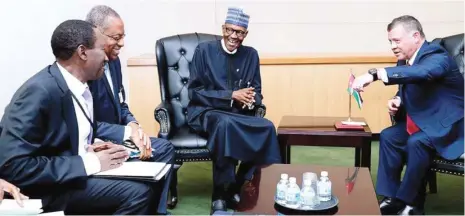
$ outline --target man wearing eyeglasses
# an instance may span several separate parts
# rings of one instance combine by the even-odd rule
[[[188,107],[188,124],[198,132],[208,134],[207,146],[212,154],[213,162],[213,178],[214,188],[212,199],[211,214],[218,210],[226,211],[227,207],[232,208],[240,201],[239,192],[242,185],[253,176],[254,166],[277,163],[281,162],[275,128],[272,122],[264,118],[253,116],[254,107],[262,104],[261,82],[258,52],[254,48],[241,45],[248,33],[249,16],[240,9],[229,7],[225,23],[222,27],[223,36],[221,40],[206,42],[199,44],[195,51],[190,68],[190,79],[188,87],[190,101]],[[235,173],[236,164],[241,161],[238,171]]]
[[[100,5],[92,8],[85,19],[99,28],[102,33],[107,39],[105,46],[105,52],[110,61],[105,65],[104,76],[98,80],[92,81],[89,84],[94,100],[94,106],[95,118],[98,123],[96,137],[103,140],[125,145],[130,153],[130,160],[146,160],[174,164],[174,146],[168,141],[163,139],[148,137],[138,123],[125,101],[125,93],[122,81],[121,65],[118,56],[122,47],[124,46],[124,36],[125,38],[124,24],[118,13],[108,6]],[[171,172],[169,172],[164,180],[157,185],[162,185],[161,193],[161,197],[158,204],[157,214],[167,214],[167,201]]]

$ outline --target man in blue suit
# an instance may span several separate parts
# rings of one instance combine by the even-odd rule
[[[433,157],[437,153],[447,159],[457,159],[464,153],[464,79],[454,60],[445,49],[438,45],[427,42],[421,26],[418,20],[411,16],[401,16],[393,20],[387,27],[388,35],[392,50],[399,61],[397,67],[370,69],[368,73],[356,78],[353,84],[353,88],[358,91],[362,91],[364,87],[376,80],[381,80],[387,85],[399,84],[399,89],[395,97],[388,101],[389,112],[399,121],[394,125],[383,130],[380,135],[380,150],[378,174],[376,188],[377,194],[385,197],[380,204],[381,214],[419,213],[420,209],[416,206],[415,200],[420,196],[419,191],[423,189],[424,179]],[[406,163],[406,170],[402,181],[400,181],[402,169]],[[400,116],[399,109],[403,110],[404,115]]]
[[[5,111],[0,124],[0,177],[21,188],[21,192],[33,199],[42,199],[43,211],[63,211],[67,214],[77,215],[84,214],[114,214],[119,215],[134,214],[141,215],[152,214],[149,210],[153,195],[150,187],[144,183],[121,180],[114,180],[88,177],[95,173],[119,167],[129,155],[122,146],[106,143],[108,149],[99,151],[96,144],[90,145],[93,141],[94,130],[92,104],[92,97],[87,85],[87,81],[97,79],[103,75],[103,66],[108,59],[103,50],[106,37],[90,24],[80,20],[69,20],[60,24],[52,34],[51,45],[56,62],[46,67],[26,81],[15,93]]]
[[[108,6],[101,5],[92,7],[85,20],[97,26],[106,37],[105,52],[110,61],[105,66],[105,74],[99,80],[88,82],[94,99],[95,118],[98,124],[96,137],[102,140],[120,144],[127,140],[131,140],[141,153],[136,159],[174,164],[174,147],[170,142],[164,139],[152,138],[147,136],[131,112],[125,101],[125,93],[122,81],[121,65],[118,56],[122,47],[124,46],[124,36],[125,38],[124,24],[118,13]],[[167,214],[167,201],[170,181],[172,172],[169,172],[164,180],[156,185],[162,185],[161,196],[158,205],[158,214]]]

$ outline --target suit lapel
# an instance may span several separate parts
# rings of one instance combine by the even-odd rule
[[[419,61],[423,56],[428,54],[432,52],[431,48],[430,50],[429,48],[428,50],[429,44],[426,40],[420,48],[416,56],[412,65],[417,64],[418,64]]]
[[[63,94],[61,95],[62,101],[63,116],[68,129],[68,133],[70,134],[70,138],[71,148],[73,155],[77,155],[78,153],[79,144],[78,135],[79,135],[77,122],[75,110],[71,95],[71,92],[68,87],[56,63],[54,63],[50,68],[50,73],[55,79]]]
[[[103,79],[105,84],[105,88],[106,88],[108,94],[109,94],[112,101],[115,107],[116,107],[115,95],[114,94],[111,89],[110,84],[109,86],[109,82],[107,78],[106,74],[104,74]],[[113,83],[113,87],[115,87],[114,85]]]
[[[118,122],[121,122],[121,110],[119,96],[119,91],[120,89],[116,71],[117,70],[113,62],[109,62],[110,73],[111,75],[113,86],[113,91],[114,89],[113,95],[114,95],[113,99],[114,99],[113,101],[117,111],[118,118]]]

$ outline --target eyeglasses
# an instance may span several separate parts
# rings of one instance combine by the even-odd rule
[[[236,30],[229,27],[224,27],[225,30],[228,36],[233,34],[235,32],[238,37],[243,37],[248,33],[241,30]]]
[[[125,34],[119,35],[121,34],[115,35],[108,35],[106,34],[102,31],[101,33],[106,36],[111,38],[117,42],[118,42],[123,39],[124,39],[126,35]]]

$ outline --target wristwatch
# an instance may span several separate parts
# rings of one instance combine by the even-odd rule
[[[368,73],[373,76],[373,81],[377,81],[378,79],[378,73],[377,75],[378,70],[376,68],[372,68],[368,70]]]

